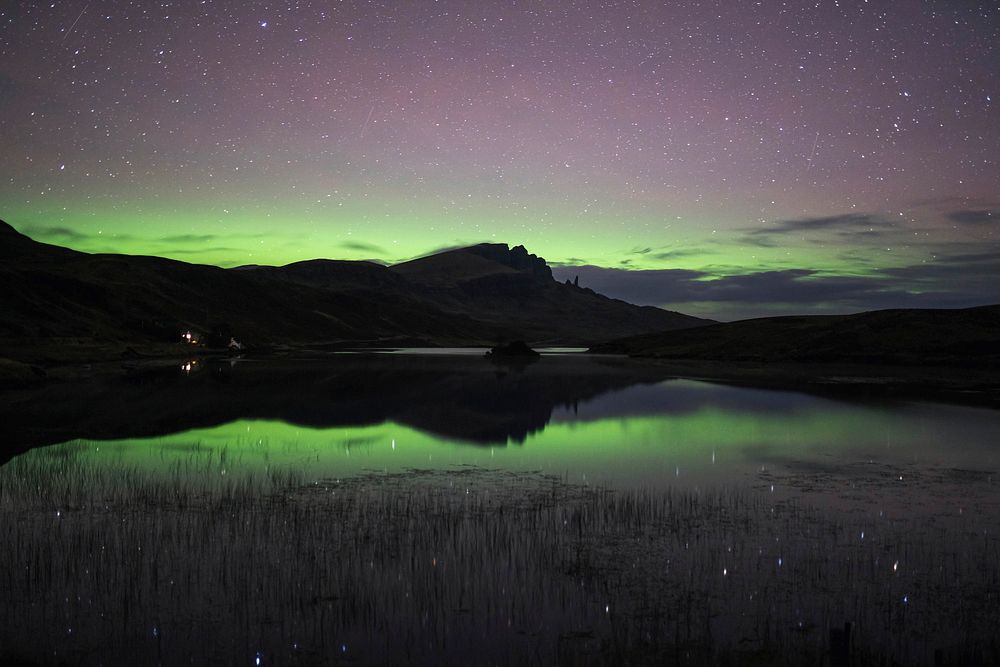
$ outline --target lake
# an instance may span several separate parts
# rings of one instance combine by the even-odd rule
[[[1000,588],[999,412],[963,406],[883,400],[848,401],[796,392],[735,387],[673,377],[655,365],[555,351],[532,363],[492,363],[472,354],[367,354],[266,361],[202,360],[79,379],[11,397],[2,414],[7,461],[0,469],[0,661],[48,664],[511,664],[963,664],[996,662],[1000,656],[994,635]]]

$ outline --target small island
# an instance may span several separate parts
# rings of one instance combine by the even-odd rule
[[[485,356],[491,358],[535,358],[540,357],[540,353],[533,349],[523,341],[518,340],[507,344],[499,344],[486,352]]]

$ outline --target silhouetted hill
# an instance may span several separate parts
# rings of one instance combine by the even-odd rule
[[[696,331],[671,331],[625,338],[594,346],[591,351],[657,358],[765,362],[870,363],[904,365],[953,365],[1000,366],[1000,305],[951,310],[928,310],[914,309],[874,311],[845,316],[799,316],[752,319],[703,327]]]
[[[453,251],[388,268],[372,262],[313,260],[278,267],[258,266],[224,269],[155,257],[83,253],[36,242],[0,222],[0,334],[9,357],[16,359],[19,342],[61,339],[120,342],[175,341],[184,329],[227,339],[230,334],[252,344],[307,343],[488,345],[504,339],[523,339],[533,343],[588,344],[621,336],[664,329],[701,325],[708,321],[654,308],[639,307],[554,281],[545,262],[522,249],[498,244]]]
[[[496,276],[516,277],[520,282],[549,282],[553,280],[551,270],[543,259],[528,253],[523,245],[508,249],[506,244],[484,244],[446,251],[391,266],[393,272],[402,275],[416,284],[451,287]]]
[[[440,309],[449,313],[466,313],[491,327],[498,334],[495,338],[519,338],[535,342],[557,342],[554,334],[569,323],[579,331],[599,331],[608,338],[618,336],[615,332],[629,330],[653,331],[661,321],[665,330],[701,326],[712,322],[657,308],[636,306],[598,294],[592,290],[554,281],[546,260],[528,252],[522,245],[509,249],[505,244],[481,244],[444,252],[392,266],[390,270],[422,288],[422,293]],[[524,335],[500,334],[511,327]]]
[[[36,241],[21,233],[5,222],[0,219],[0,260],[29,260],[33,257],[44,258],[66,257],[82,254],[70,249],[59,246],[46,244]]]
[[[293,279],[267,279],[267,273],[242,272],[155,257],[78,253],[34,242],[8,228],[0,230],[4,247],[12,238],[21,252],[8,255],[0,267],[0,275],[7,287],[0,296],[0,336],[15,338],[75,337],[117,341],[150,340],[175,341],[184,328],[206,333],[224,328],[245,339],[263,343],[343,339],[367,339],[401,334],[399,320],[406,317],[411,335],[439,335],[451,326],[458,336],[473,333],[454,320],[411,304],[395,304],[391,312],[382,313],[377,302],[346,290],[325,290]]]
[[[311,286],[342,291],[350,289],[371,289],[395,291],[406,291],[406,281],[388,270],[384,266],[373,262],[319,259],[296,262],[280,267],[259,266],[255,267],[240,267],[258,278],[265,276],[269,279],[285,280]]]

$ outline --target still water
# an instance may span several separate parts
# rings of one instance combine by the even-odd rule
[[[1000,497],[996,411],[929,403],[844,401],[794,392],[752,389],[667,377],[656,369],[615,359],[556,355],[530,364],[498,365],[470,356],[364,355],[312,361],[197,363],[119,379],[96,378],[31,396],[8,413],[9,439],[32,447],[0,467],[1,563],[0,657],[70,664],[213,662],[232,664],[425,664],[615,664],[706,663],[961,664],[998,658],[991,630],[1000,598]]]
[[[675,378],[613,391],[577,404],[553,406],[548,422],[522,435],[471,440],[391,420],[375,424],[315,427],[264,419],[238,419],[220,425],[155,436],[106,440],[74,440],[66,444],[80,462],[125,466],[155,475],[192,460],[229,458],[233,464],[212,474],[260,474],[278,469],[294,473],[309,481],[348,477],[368,472],[400,472],[412,469],[447,470],[460,465],[556,475],[565,481],[624,489],[714,488],[752,484],[757,474],[815,468],[831,472],[855,464],[872,465],[904,475],[907,471],[932,469],[982,471],[988,476],[999,467],[996,434],[1000,432],[1000,412],[947,405],[902,403],[875,406],[848,403],[798,393],[739,388]],[[41,450],[23,456],[55,456],[61,445],[51,451]],[[458,414],[465,420],[475,429],[475,416]],[[906,490],[906,476],[893,492]]]

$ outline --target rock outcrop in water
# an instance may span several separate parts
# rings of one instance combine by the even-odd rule
[[[523,341],[515,341],[510,343],[493,346],[485,355],[492,358],[536,358],[541,355],[529,346]]]

